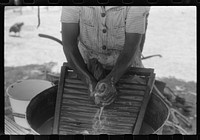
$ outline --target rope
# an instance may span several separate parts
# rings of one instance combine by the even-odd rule
[[[40,7],[38,5],[38,22],[37,29],[40,25]]]
[[[164,96],[155,85],[153,87],[161,98],[163,99],[168,106],[170,111],[170,115],[172,116],[172,122],[168,120],[165,122],[165,125],[172,126],[172,127],[177,129],[181,134],[186,134],[184,135],[190,134],[180,126],[177,124],[180,124],[178,118],[177,118],[175,113],[178,113],[176,114],[180,115],[180,116],[179,120],[180,119],[188,126],[192,125],[190,123],[185,116],[184,116],[178,111],[172,107],[172,103],[170,101],[169,102],[165,96],[164,98]]]

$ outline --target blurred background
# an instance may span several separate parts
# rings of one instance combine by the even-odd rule
[[[161,7],[157,6],[153,6],[150,11],[147,30],[146,39],[143,51],[143,55],[146,56],[157,54],[163,55],[160,57],[155,57],[143,60],[143,63],[146,68],[154,68],[156,74],[156,78],[167,83],[168,86],[178,95],[184,98],[189,105],[192,106],[189,111],[190,112],[187,117],[191,119],[192,123],[192,128],[188,129],[192,133],[196,133],[196,81],[197,77],[196,44],[196,7],[185,6],[185,7],[180,6],[176,7],[164,6]],[[38,23],[38,6],[8,6],[5,7],[4,28],[4,46],[5,90],[11,84],[22,79],[45,79],[45,72],[50,72],[59,74],[61,66],[66,61],[61,44],[49,39],[39,37],[38,34],[41,33],[53,36],[61,40],[61,24],[60,20],[61,12],[61,7],[57,6],[40,6],[40,25],[37,29]],[[19,36],[9,32],[11,26],[18,22],[22,22],[25,24],[21,27],[21,31]],[[6,109],[10,107],[10,104],[7,96],[5,92],[5,114],[9,116],[11,112]]]

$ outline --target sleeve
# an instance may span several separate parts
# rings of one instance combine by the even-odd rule
[[[133,6],[129,7],[127,11],[126,24],[126,32],[129,33],[135,33],[144,34],[145,32],[145,28],[147,20],[147,15],[149,14],[150,8],[150,7],[141,6],[135,7],[137,6]]]
[[[80,8],[77,6],[64,6],[62,7],[61,18],[61,22],[64,23],[78,23],[79,21],[80,13],[79,15],[80,11]]]

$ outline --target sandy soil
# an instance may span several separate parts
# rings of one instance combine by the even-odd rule
[[[145,66],[145,67],[149,67],[154,68],[156,73],[157,77],[168,77],[170,76],[187,81],[196,81],[196,7],[182,7],[151,7],[149,18],[149,23],[148,27],[146,40],[143,53],[146,56],[154,54],[160,54],[164,57],[160,58],[157,57],[149,59],[143,61]],[[60,63],[58,67],[55,71],[60,71],[60,67],[64,61],[66,61],[62,48],[59,43],[49,40],[38,37],[38,33],[42,33],[51,35],[61,39],[60,30],[60,21],[61,7],[50,7],[48,11],[42,6],[41,13],[41,25],[37,30],[37,7],[32,8],[28,7],[23,7],[23,14],[15,13],[11,10],[6,10],[5,15],[5,27],[4,31],[5,41],[5,53],[4,51],[5,56],[4,60],[5,62],[5,66],[20,66],[28,64],[40,64],[51,61]],[[26,24],[22,29],[21,36],[20,38],[14,37],[10,37],[8,34],[9,27],[16,22],[19,22],[22,21]]]

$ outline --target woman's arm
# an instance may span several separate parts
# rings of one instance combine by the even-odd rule
[[[150,7],[127,7],[127,13],[125,29],[125,42],[124,47],[115,64],[115,65],[110,73],[102,80],[98,82],[96,87],[95,88],[96,98],[100,105],[108,105],[112,103],[117,94],[115,88],[114,84],[118,82],[118,81],[131,65],[133,59],[134,60],[136,56],[136,50],[137,52],[140,46],[142,36],[145,32],[146,15],[149,13]]]
[[[62,23],[62,35],[63,49],[66,57],[69,64],[82,80],[92,87],[90,87],[90,90],[92,90],[96,84],[93,76],[88,72],[86,64],[85,64],[83,59],[79,51],[78,46],[78,41],[77,41],[79,34],[79,24],[77,23]]]
[[[96,87],[95,88],[95,103],[101,106],[105,106],[110,104],[114,101],[117,94],[114,84],[117,83],[120,78],[127,70],[130,67],[131,63],[135,56],[137,49],[139,49],[140,45],[139,45],[140,43],[142,34],[132,33],[126,33],[125,45],[123,50],[119,56],[117,61],[114,67],[110,73],[102,80],[98,82]]]
[[[112,70],[106,78],[107,79],[112,79],[110,80],[114,83],[113,84],[117,83],[117,82],[120,78],[126,71],[130,66],[132,61],[135,57],[135,55],[138,48],[139,50],[142,34],[134,33],[126,33],[125,38],[125,43],[124,48],[120,55],[119,56],[117,61],[115,65]]]

